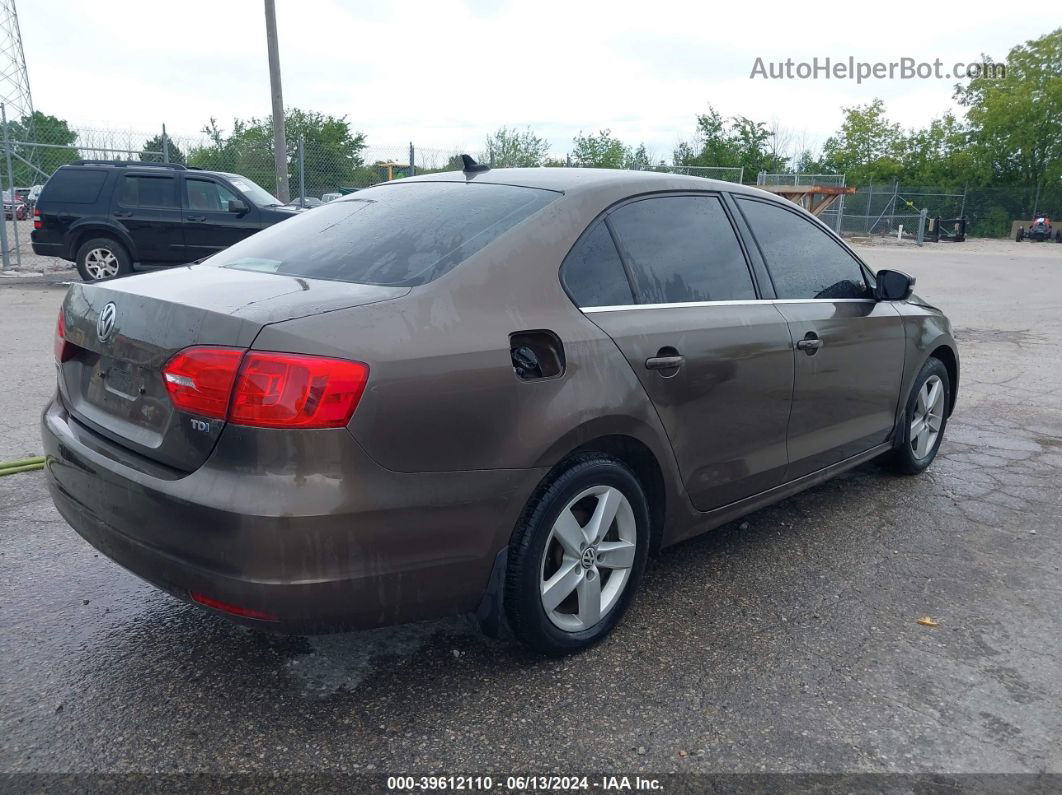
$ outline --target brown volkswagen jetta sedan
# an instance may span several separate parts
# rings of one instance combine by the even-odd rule
[[[532,647],[552,654],[579,649],[607,635],[629,607],[649,552],[696,535],[876,457],[910,475],[924,470],[935,456],[956,397],[959,360],[947,317],[911,294],[912,278],[898,272],[873,272],[828,228],[798,207],[756,189],[692,177],[595,169],[477,170],[470,160],[466,171],[404,179],[359,192],[276,225],[196,265],[70,288],[61,311],[55,345],[59,390],[42,418],[48,481],[59,512],[95,548],[162,589],[251,626],[298,633],[358,628],[475,611],[488,631],[510,630]]]

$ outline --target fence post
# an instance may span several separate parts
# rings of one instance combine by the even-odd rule
[[[845,195],[842,193],[839,197],[836,223],[835,227],[835,231],[838,236],[840,236],[842,232],[842,227],[845,199]],[[846,175],[843,174],[841,188],[845,187],[846,179]]]
[[[304,136],[300,134],[298,142],[298,157],[299,181],[300,207],[305,208],[306,204],[304,157]]]
[[[918,246],[922,248],[927,217],[927,210],[924,206],[920,211],[916,240]]]
[[[166,126],[164,122],[162,125],[162,145],[163,163],[170,163],[169,156],[168,137],[166,131]]]
[[[410,177],[415,176],[415,167],[414,156],[415,154],[413,142],[409,142],[409,164],[408,173]]]
[[[869,234],[869,220],[871,211],[873,191],[873,182],[871,182],[869,188],[867,196],[867,207],[865,219],[864,230],[865,234]]]
[[[10,198],[16,264],[21,268],[21,256],[19,239],[16,197],[11,154],[11,148],[6,113],[6,107],[5,103],[0,103],[0,122],[3,126],[3,139],[5,151],[8,187]],[[5,211],[4,225],[6,230],[6,209]]]
[[[2,263],[1,269],[5,271],[10,268],[10,261],[6,227],[6,217],[0,223],[0,259]],[[0,199],[3,193],[3,179],[0,178]],[[0,171],[0,177],[2,176],[2,171]],[[3,103],[0,103],[0,107],[2,107]]]
[[[964,190],[960,210],[959,217],[960,219],[964,217],[966,199],[967,197],[968,183],[964,184]]]

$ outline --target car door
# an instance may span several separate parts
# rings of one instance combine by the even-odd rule
[[[189,260],[197,260],[222,250],[259,230],[261,225],[257,208],[228,185],[217,179],[206,175],[185,175],[183,183],[184,238]],[[229,212],[229,202],[234,200],[243,202],[247,209],[242,212]]]
[[[700,510],[710,510],[780,484],[787,465],[785,438],[793,380],[793,361],[787,323],[770,301],[760,301],[744,251],[720,197],[708,194],[682,194],[641,198],[615,208],[586,232],[566,259],[562,272],[566,289],[587,316],[615,341],[640,381],[666,429],[691,501]]]
[[[766,264],[777,298],[776,305],[789,323],[794,346],[795,379],[792,410],[787,437],[790,465],[786,479],[796,478],[865,451],[887,440],[894,427],[904,362],[904,331],[901,315],[891,303],[874,300],[870,273],[832,233],[801,210],[768,201],[740,197],[736,199]]]
[[[148,174],[140,173],[127,173],[119,176],[119,181],[113,194],[112,217],[125,228],[133,241],[134,251],[130,252],[135,260],[148,263],[159,262],[182,262],[186,259],[181,215],[177,194],[178,179],[171,173]]]

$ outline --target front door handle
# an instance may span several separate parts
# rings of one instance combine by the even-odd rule
[[[194,222],[206,222],[206,215],[190,215],[185,217],[187,221]]]
[[[823,345],[823,341],[813,332],[808,332],[803,340],[799,340],[796,344],[796,348],[803,351],[810,356],[815,354]]]
[[[646,369],[659,371],[664,370],[676,370],[684,365],[685,361],[685,357],[681,355],[672,355],[668,356],[660,356],[647,358],[645,364]]]

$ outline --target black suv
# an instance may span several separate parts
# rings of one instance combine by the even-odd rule
[[[132,272],[134,263],[144,267],[182,264],[209,256],[263,228],[293,216],[297,210],[283,207],[278,199],[246,177],[176,165],[110,161],[77,161],[59,168],[45,184],[34,210],[34,228],[31,238],[34,253],[74,261],[84,281],[107,279]]]

